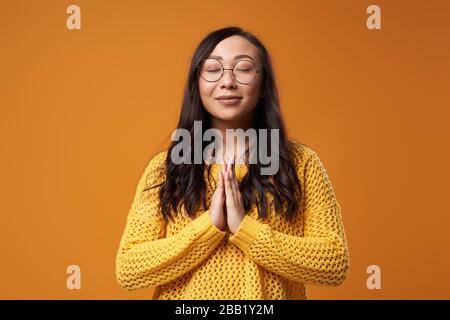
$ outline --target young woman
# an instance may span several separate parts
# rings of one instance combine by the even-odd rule
[[[116,259],[116,273],[119,284],[127,290],[156,286],[154,299],[306,299],[305,284],[340,285],[347,277],[349,266],[348,248],[342,221],[341,211],[328,176],[317,154],[308,146],[287,138],[281,115],[277,91],[269,54],[261,42],[253,35],[237,27],[231,27],[213,31],[202,40],[192,57],[178,128],[185,129],[194,137],[194,122],[201,121],[203,130],[216,129],[226,138],[226,129],[268,129],[279,129],[276,144],[279,167],[274,175],[262,175],[263,164],[258,160],[254,163],[249,162],[249,149],[256,147],[247,143],[228,148],[237,142],[224,141],[225,147],[212,153],[219,159],[214,163],[175,163],[173,156],[177,141],[151,159],[138,183]],[[268,150],[275,150],[274,141],[267,138]],[[202,152],[210,142],[201,141]]]

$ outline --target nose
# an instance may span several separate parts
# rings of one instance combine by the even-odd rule
[[[224,73],[221,79],[220,88],[227,89],[232,88],[236,88],[237,84],[232,73],[234,71],[232,70],[224,70]]]

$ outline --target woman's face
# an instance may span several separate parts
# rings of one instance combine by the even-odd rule
[[[230,121],[239,123],[239,121],[248,117],[256,106],[260,98],[261,78],[261,73],[257,74],[255,79],[251,82],[247,84],[240,83],[233,77],[232,70],[224,70],[222,77],[217,82],[209,82],[199,76],[199,89],[202,103],[211,116],[213,123],[219,121]],[[218,59],[222,64],[224,69],[232,69],[238,61],[244,60],[253,62],[257,70],[261,70],[261,65],[258,48],[243,37],[239,36],[232,36],[219,42],[211,53],[209,57]],[[224,96],[231,96],[239,96],[239,99],[233,100],[222,100],[217,98]],[[245,65],[245,62],[240,62],[240,65]]]

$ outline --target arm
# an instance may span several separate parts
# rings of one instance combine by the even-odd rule
[[[265,268],[290,280],[312,284],[331,285],[339,285],[344,281],[348,273],[349,265],[349,257],[346,239],[341,216],[341,209],[335,198],[331,184],[323,166],[315,152],[310,150],[310,156],[304,168],[305,186],[303,190],[305,194],[304,235],[300,237],[279,232],[250,216],[246,215],[236,233],[230,237],[231,241],[245,252],[248,257]]]
[[[147,166],[144,173],[139,182],[133,202],[128,215],[125,228],[116,257],[116,277],[119,284],[125,289],[130,290],[159,285],[169,282],[187,273],[208,257],[220,243],[226,232],[220,230],[211,222],[208,211],[203,212],[175,235],[165,237],[166,225],[158,206],[159,201],[158,197],[159,187],[144,191],[147,176],[150,181],[156,181],[158,171],[157,167],[162,163],[163,154],[158,154]]]

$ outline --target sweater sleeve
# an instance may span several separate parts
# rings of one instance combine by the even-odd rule
[[[230,241],[240,248],[252,260],[268,270],[291,280],[309,284],[324,285],[339,285],[346,279],[349,268],[349,259],[348,248],[341,215],[341,208],[336,199],[330,182],[326,172],[320,160],[315,152],[310,150],[310,156],[305,166],[303,166],[305,180],[304,187],[305,198],[304,221],[304,231],[301,237],[280,232],[273,229],[268,224],[261,222],[249,215],[245,216],[237,232],[230,237]]]
[[[174,235],[165,237],[166,229],[166,223],[159,209],[159,201],[158,197],[159,187],[144,191],[147,180],[156,181],[160,164],[164,161],[163,155],[159,154],[152,159],[147,166],[138,184],[135,196],[128,214],[125,229],[122,236],[116,258],[116,277],[118,282],[124,289],[131,290],[164,284],[177,278],[190,271],[209,256],[222,240],[227,232],[219,229],[211,222],[208,210],[202,212],[186,226]]]

